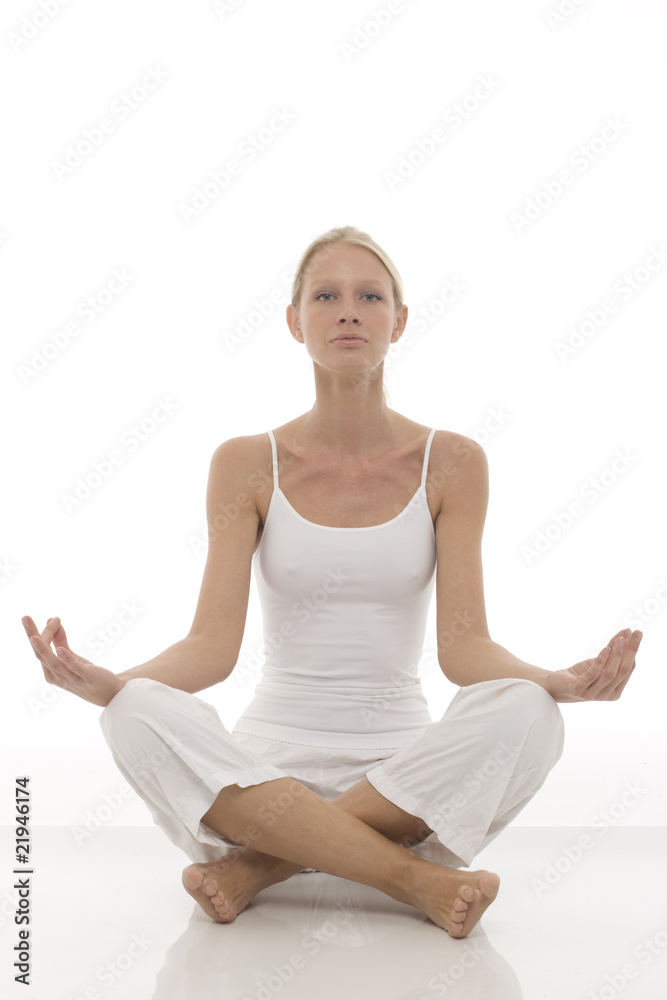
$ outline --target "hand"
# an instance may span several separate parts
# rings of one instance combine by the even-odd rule
[[[68,644],[65,631],[57,617],[48,619],[47,624],[41,635],[32,619],[25,615],[21,620],[36,656],[41,661],[45,678],[48,682],[73,693],[83,699],[99,706],[105,707],[124,685],[125,681],[117,675],[103,667],[97,666],[71,650]],[[52,641],[56,649],[57,655],[49,648]]]
[[[608,646],[596,657],[582,661],[569,668],[549,673],[545,680],[544,687],[557,702],[574,702],[600,700],[618,700],[635,667],[635,656],[643,636],[641,631],[633,631],[627,628],[613,636]],[[625,639],[624,644],[620,649],[617,642],[619,635]]]

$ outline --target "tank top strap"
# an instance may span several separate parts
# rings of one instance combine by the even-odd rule
[[[267,431],[271,442],[273,470],[273,481],[275,490],[279,488],[278,475],[277,449],[275,440],[272,430]],[[432,428],[429,435],[426,443],[421,480],[421,487],[425,485],[428,467],[428,462],[431,444],[436,428]]]
[[[422,488],[425,485],[427,472],[430,449],[432,441],[436,428],[432,428],[428,437],[425,449],[421,483]]]
[[[274,490],[279,489],[278,478],[278,472],[277,451],[275,439],[272,431],[268,430],[267,432],[270,438],[272,449],[273,473],[273,480]]]

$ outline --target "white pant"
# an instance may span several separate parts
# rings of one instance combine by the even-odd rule
[[[312,747],[227,731],[213,706],[194,695],[147,678],[132,678],[101,712],[100,725],[118,768],[148,807],[158,827],[194,861],[211,861],[237,844],[200,822],[223,787],[233,784],[243,787],[290,776],[329,801],[366,776],[377,791],[409,814],[422,818],[434,833],[411,849],[423,857],[451,867],[470,867],[475,856],[504,829],[536,793],[563,752],[564,726],[560,707],[546,691],[532,681],[510,678],[486,681],[460,688],[440,720],[428,725],[416,739],[401,747],[349,749]],[[277,793],[272,813],[280,815],[280,797]]]

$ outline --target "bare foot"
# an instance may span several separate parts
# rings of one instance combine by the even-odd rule
[[[302,868],[288,862],[284,862],[246,847],[231,848],[226,854],[211,862],[190,864],[182,871],[182,882],[185,889],[200,905],[209,917],[218,922],[231,922],[263,888],[284,880]]]
[[[501,879],[497,874],[482,870],[464,872],[421,859],[429,866],[429,870],[423,869],[418,872],[408,895],[403,899],[421,910],[437,925],[448,931],[450,936],[458,938],[467,936],[479,921],[484,911],[496,899]]]

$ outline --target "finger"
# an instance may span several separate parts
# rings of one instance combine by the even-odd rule
[[[620,696],[635,668],[636,664],[635,654],[638,648],[642,638],[641,633],[633,633],[619,665],[615,682],[612,686],[610,691],[608,697],[612,699],[616,699]]]
[[[600,685],[595,691],[595,697],[599,700],[615,700],[620,694],[635,664],[635,655],[643,636],[641,632],[637,631],[628,636],[623,636],[625,641],[619,646],[618,642],[614,641],[611,654],[600,679]]]
[[[40,659],[45,670],[45,675],[49,681],[51,679],[46,675],[46,671],[57,678],[64,681],[70,681],[77,675],[71,668],[68,660],[65,656],[59,657],[53,652],[40,636],[32,636],[30,641],[37,656]]]
[[[610,700],[617,700],[621,695],[634,671],[634,663],[625,676],[617,685],[609,695]]]
[[[40,662],[42,667],[44,677],[48,683],[62,686],[65,679],[46,661],[45,654],[45,649],[39,637],[32,637],[30,641],[36,656]]]
[[[593,661],[590,668],[583,673],[582,678],[586,683],[585,696],[590,700],[600,700],[604,695],[605,690],[614,682],[617,674],[619,659],[615,645],[611,643],[601,651]]]
[[[72,652],[68,642],[65,630],[59,618],[57,618],[58,626],[51,640],[55,646],[62,646]]]
[[[635,649],[637,649],[643,637],[643,633],[639,630],[631,630],[628,626],[624,629],[620,630],[613,636],[611,638],[608,645],[614,647],[614,644],[619,637],[622,637],[625,641],[624,646],[628,649],[631,643]]]
[[[74,678],[81,679],[83,675],[79,664],[78,664],[75,656],[69,648],[57,646],[56,651],[62,661],[64,661],[65,668]]]
[[[59,617],[53,617],[48,619],[44,629],[41,633],[43,640],[48,644],[52,642],[54,636],[61,626]]]
[[[47,624],[41,634],[33,620],[28,616],[24,616],[21,620],[29,639],[34,636],[43,638],[46,643],[50,642],[60,626],[60,619],[56,617],[48,619]]]

